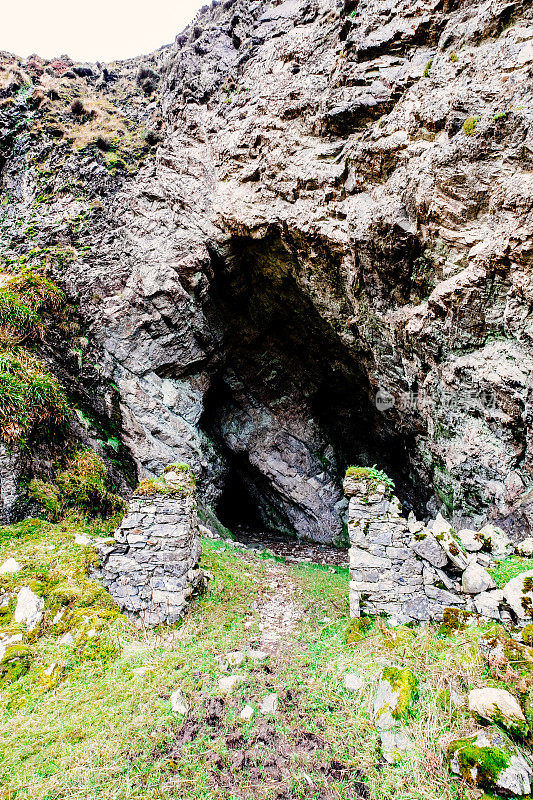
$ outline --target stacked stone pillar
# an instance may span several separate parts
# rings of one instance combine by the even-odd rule
[[[203,585],[204,577],[199,565],[201,546],[193,484],[187,490],[173,494],[155,493],[151,496],[136,495],[131,500],[128,511],[115,535],[113,543],[103,542],[98,548],[101,565],[96,577],[105,585],[117,603],[128,615],[139,618],[145,625],[173,624],[183,616],[193,593]]]

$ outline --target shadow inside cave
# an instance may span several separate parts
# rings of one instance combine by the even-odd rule
[[[347,465],[377,465],[391,476],[406,510],[420,511],[427,497],[408,477],[408,442],[376,407],[368,375],[371,356],[357,343],[350,345],[340,331],[341,320],[351,316],[334,256],[325,256],[322,274],[313,271],[277,233],[258,239],[234,236],[224,254],[213,254],[213,277],[204,313],[223,333],[222,355],[213,366],[211,384],[205,398],[201,427],[213,445],[223,466],[217,511],[220,520],[231,529],[261,527],[314,541],[341,542],[345,533],[346,502],[342,495],[342,481]],[[336,314],[327,313],[324,297],[328,298]]]

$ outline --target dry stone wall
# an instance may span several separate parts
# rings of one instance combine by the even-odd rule
[[[395,496],[388,497],[385,485],[380,483],[373,486],[370,481],[347,478],[344,485],[346,495],[350,498],[348,525],[351,545],[350,552],[350,610],[353,617],[362,614],[387,614],[401,622],[428,620],[441,617],[446,607],[466,608],[465,597],[458,593],[456,584],[440,569],[449,561],[444,550],[433,537],[417,540],[410,530],[408,521],[402,516],[399,501]],[[426,558],[422,558],[416,551],[423,541]]]
[[[477,531],[469,529],[454,530],[440,514],[427,524],[410,515],[409,520],[402,516],[399,502],[383,482],[361,469],[345,478],[344,489],[349,501],[348,527],[350,540],[350,611],[352,617],[368,614],[385,614],[402,623],[417,621],[442,620],[446,608],[456,609],[479,615],[486,618],[515,623],[523,627],[533,621],[533,570],[522,572],[499,590],[488,569],[515,551],[520,555],[527,555],[533,551],[533,543],[528,538],[515,547],[502,529],[490,524]]]
[[[145,625],[172,624],[184,615],[192,595],[202,587],[205,578],[199,566],[201,547],[194,491],[183,496],[158,494],[148,497],[135,495],[130,502],[128,512],[114,535],[114,542],[105,541],[98,547],[101,565],[96,577],[106,586],[117,603],[126,614],[140,619]]]

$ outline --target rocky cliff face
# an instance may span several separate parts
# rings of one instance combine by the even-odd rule
[[[532,252],[532,137],[533,14],[527,2],[439,0],[398,0],[247,2],[229,0],[204,9],[172,46],[150,57],[106,67],[4,59],[4,100],[1,125],[4,257],[13,258],[37,248],[70,247],[72,257],[49,267],[75,302],[100,379],[117,394],[122,439],[143,473],[155,473],[169,461],[184,460],[198,473],[201,497],[229,522],[253,513],[268,523],[322,541],[341,537],[344,507],[340,477],[347,463],[377,464],[394,475],[402,502],[420,512],[428,501],[458,522],[496,520],[513,532],[527,533],[533,524],[531,488]]]

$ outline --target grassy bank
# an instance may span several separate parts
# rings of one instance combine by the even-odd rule
[[[467,733],[475,727],[467,711],[450,700],[464,697],[468,689],[480,684],[507,685],[491,676],[477,644],[482,628],[472,627],[442,637],[437,626],[393,631],[377,620],[348,645],[347,573],[305,565],[289,565],[249,555],[220,542],[204,542],[203,566],[214,575],[205,594],[197,600],[183,624],[175,630],[142,631],[112,609],[107,597],[84,576],[91,550],[74,542],[74,534],[103,535],[106,529],[74,523],[25,522],[0,533],[0,562],[13,555],[25,569],[21,574],[0,577],[6,589],[39,580],[48,610],[42,635],[31,645],[32,657],[29,673],[0,691],[1,723],[0,797],[21,800],[94,799],[133,800],[177,798],[374,798],[378,800],[443,800],[476,796],[449,776],[439,741]],[[384,665],[409,665],[419,677],[420,698],[404,729],[411,738],[410,750],[397,765],[386,764],[380,756],[379,737],[372,725],[372,698],[378,675]],[[261,602],[272,590],[272,579],[290,586],[302,614],[292,639],[280,642],[279,650],[261,661],[250,659],[226,669],[215,657],[261,643]],[[72,646],[58,644],[62,629],[50,623],[57,608],[58,585],[71,592],[65,607],[77,640]],[[170,694],[179,687],[191,708],[186,716],[171,711]],[[277,693],[279,706],[276,715],[260,714],[260,702],[271,693]],[[229,694],[221,692],[218,680],[233,673],[243,678]],[[59,665],[56,686],[43,685],[40,675],[52,664]],[[360,675],[363,686],[355,693],[343,687],[346,673]],[[245,704],[255,712],[248,722],[239,716]],[[88,624],[97,634],[86,638]]]

